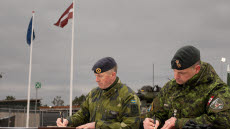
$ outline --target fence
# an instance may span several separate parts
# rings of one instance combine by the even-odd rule
[[[29,127],[33,127],[48,126],[55,126],[57,118],[60,118],[60,111],[62,111],[64,117],[67,117],[69,113],[69,110],[37,110],[35,114],[35,110],[30,110],[29,118]],[[0,127],[12,127],[13,122],[14,123],[14,127],[26,127],[26,120],[27,112],[26,108],[22,109],[1,108],[0,108]],[[8,117],[14,117],[14,119],[4,119],[3,121],[3,118],[7,118]],[[74,110],[73,113],[77,111],[75,110]],[[2,117],[2,122],[1,120]],[[10,124],[11,122],[11,126]]]
[[[0,118],[0,127],[14,127],[15,125],[15,116],[12,116],[8,117]]]
[[[26,119],[27,113],[26,115],[26,111],[25,107],[24,109],[18,109],[4,108],[0,108],[0,118],[15,116],[14,124],[15,122],[15,127],[26,127]],[[29,124],[30,127],[38,127],[40,123],[40,111],[36,111],[38,112],[36,114],[34,110],[31,110],[29,116],[30,117]],[[10,119],[7,121],[8,123],[13,122]]]

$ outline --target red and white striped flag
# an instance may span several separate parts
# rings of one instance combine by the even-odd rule
[[[73,2],[62,15],[57,22],[58,23],[56,23],[53,25],[59,26],[63,28],[68,22],[68,20],[73,18]]]

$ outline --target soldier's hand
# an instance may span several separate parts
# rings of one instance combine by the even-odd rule
[[[81,128],[86,129],[90,129],[88,128],[93,129],[95,128],[95,122],[90,122],[92,123],[89,123],[76,127],[76,129],[80,128],[83,129]]]
[[[174,129],[175,127],[175,123],[177,119],[175,118],[177,117],[172,117],[166,121],[165,122],[164,126],[160,129]]]
[[[58,118],[56,122],[58,127],[66,127],[68,124],[68,120],[67,119],[63,119],[63,123],[61,122],[61,118]]]
[[[156,119],[156,124],[154,124],[154,120],[150,118],[146,118],[143,122],[144,129],[157,129],[159,125],[159,121],[157,120]]]

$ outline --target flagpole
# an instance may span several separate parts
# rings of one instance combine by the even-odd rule
[[[33,16],[32,21],[31,39],[30,50],[30,57],[29,72],[28,86],[28,90],[27,97],[28,95],[27,102],[27,115],[26,126],[28,129],[29,125],[29,117],[30,103],[30,91],[31,77],[32,62],[32,55],[33,41],[33,37],[34,23],[34,11],[32,11]]]
[[[72,114],[72,96],[73,82],[73,63],[74,49],[74,10],[75,0],[73,0],[73,13],[72,28],[72,38],[71,53],[71,68],[70,72],[71,70],[70,77],[70,107],[69,116],[73,115]]]

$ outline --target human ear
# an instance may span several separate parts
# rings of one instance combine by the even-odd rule
[[[116,72],[112,72],[111,76],[112,74],[112,76],[116,76]]]
[[[196,65],[195,67],[196,73],[195,71],[196,74],[199,73],[201,65],[200,67],[200,65]]]

